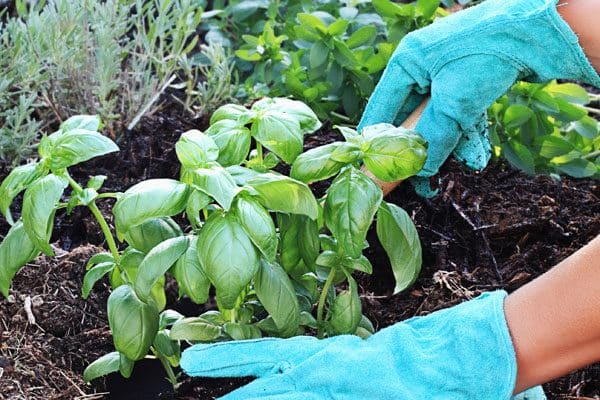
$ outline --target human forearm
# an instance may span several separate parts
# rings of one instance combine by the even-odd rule
[[[505,303],[505,314],[514,344],[517,357],[517,380],[515,393],[566,374],[573,370],[600,360],[600,236],[546,273],[508,296]]]
[[[579,37],[581,46],[596,70],[600,70],[600,24],[598,24],[598,15],[600,15],[600,1],[596,0],[561,0],[558,5],[558,10],[561,15]]]

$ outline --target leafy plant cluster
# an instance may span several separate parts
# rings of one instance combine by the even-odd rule
[[[141,116],[153,111],[158,103],[160,95],[175,79],[181,68],[179,60],[194,48],[197,40],[196,31],[201,19],[201,9],[194,0],[118,0],[98,1],[76,0],[58,0],[47,3],[41,2],[29,6],[23,1],[17,2],[18,16],[6,18],[0,25],[0,158],[19,162],[30,153],[40,128],[46,128],[75,114],[99,114],[112,136],[125,127],[133,128]],[[47,125],[41,126],[43,120]]]
[[[301,0],[286,0],[278,1],[252,0],[248,1],[214,1],[202,28],[206,33],[205,38],[207,42],[218,42],[233,49],[238,59],[236,66],[245,84],[245,95],[251,98],[265,95],[276,96],[292,96],[309,104],[321,118],[329,118],[332,112],[345,114],[345,119],[356,122],[366,101],[398,42],[408,32],[430,24],[437,15],[446,15],[438,0],[419,0],[414,3],[402,4],[386,0],[364,1],[338,1],[328,0],[313,2]]]
[[[415,133],[384,124],[370,127],[360,134],[349,128],[339,128],[347,139],[303,152],[304,135],[315,131],[322,125],[312,110],[303,103],[283,98],[264,98],[248,108],[232,104],[223,106],[212,115],[210,127],[204,132],[194,130],[183,133],[175,148],[181,167],[180,179],[152,179],[138,183],[123,193],[101,193],[104,176],[94,176],[83,186],[69,175],[69,167],[119,149],[113,141],[99,133],[100,119],[89,116],[73,117],[62,124],[59,131],[43,138],[38,149],[40,161],[15,168],[0,185],[0,210],[12,226],[0,246],[0,290],[7,297],[12,278],[22,266],[42,253],[53,255],[51,240],[55,210],[88,207],[102,228],[109,251],[94,255],[89,261],[81,293],[86,298],[96,283],[106,275],[113,289],[106,308],[116,351],[101,357],[86,369],[84,379],[89,380],[117,370],[129,377],[136,361],[148,356],[160,359],[173,385],[178,381],[173,369],[179,362],[181,344],[256,338],[264,335],[287,337],[313,330],[321,337],[343,334],[370,335],[374,328],[362,313],[357,285],[352,275],[356,270],[371,274],[372,266],[363,253],[368,229],[376,219],[376,232],[389,257],[396,280],[396,293],[414,282],[421,266],[421,248],[417,233],[409,216],[401,208],[383,201],[381,188],[359,169],[362,163],[378,178],[385,181],[404,179],[420,171],[426,157],[426,143]],[[180,294],[199,304],[207,302],[213,287],[218,309],[188,317],[166,308],[165,283],[167,274],[176,279]],[[112,209],[115,236],[96,203],[105,199],[117,200]],[[317,200],[307,184],[332,178],[332,184],[323,198]],[[24,192],[20,218],[13,218],[9,209],[19,193]],[[281,162],[292,166],[290,177],[273,171]],[[183,228],[174,221],[183,213],[188,222]]]
[[[514,166],[530,174],[564,174],[577,178],[591,177],[600,178],[600,123],[588,113],[598,111],[587,106],[594,98],[583,87],[572,83],[562,83],[553,82],[542,84],[519,82],[489,109],[491,138],[496,150],[497,155],[501,154]]]

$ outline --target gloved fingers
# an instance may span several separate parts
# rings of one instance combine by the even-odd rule
[[[357,128],[359,133],[364,127],[380,123],[394,123],[397,119],[400,112],[409,113],[417,107],[420,103],[419,99],[412,99],[417,93],[413,91],[417,84],[415,80],[404,67],[395,61],[394,57],[402,57],[400,55],[394,56],[384,71],[382,76],[369,99]],[[413,105],[413,109],[409,109],[408,105]]]
[[[181,360],[181,366],[185,373],[191,376],[216,377],[240,377],[251,376],[260,377],[279,373],[311,356],[322,348],[326,344],[313,337],[302,336],[289,339],[280,339],[272,338],[226,342],[211,344],[196,344],[183,352]]]
[[[463,130],[461,137],[454,152],[456,159],[460,161],[468,167],[474,170],[482,170],[487,166],[492,154],[488,133],[487,113],[485,113],[480,122],[471,128]]]

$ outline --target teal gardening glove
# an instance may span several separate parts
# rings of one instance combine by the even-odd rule
[[[475,299],[424,317],[416,317],[384,329],[365,340],[356,336],[344,335],[321,340],[306,336],[284,339],[272,338],[212,344],[197,344],[183,352],[181,367],[189,376],[216,377],[237,377],[254,376],[259,378],[222,398],[224,400],[248,400],[259,399],[282,400],[388,400],[392,399],[413,400],[503,400],[511,397],[516,377],[516,362],[514,350],[504,315],[503,303],[507,293],[499,291],[484,294]],[[541,400],[546,398],[539,391],[521,399]]]
[[[479,5],[438,20],[434,24],[409,34],[399,44],[368,103],[359,125],[359,129],[378,123],[400,123],[421,103],[428,92],[431,98],[415,129],[429,142],[428,157],[419,177],[434,176],[453,150],[457,158],[473,169],[481,169],[486,166],[491,154],[487,133],[486,109],[518,80],[543,82],[561,78],[581,81],[600,87],[600,78],[579,46],[577,37],[556,10],[556,0],[488,0]]]

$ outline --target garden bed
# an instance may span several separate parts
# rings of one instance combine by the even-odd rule
[[[430,200],[418,198],[407,184],[389,195],[388,201],[401,205],[415,220],[423,246],[423,269],[417,282],[409,290],[388,298],[393,288],[393,279],[387,265],[387,258],[373,235],[368,239],[372,245],[367,254],[375,267],[375,274],[359,276],[364,312],[379,329],[415,315],[422,315],[471,298],[482,292],[502,288],[512,291],[539,275],[575,251],[600,233],[600,188],[598,181],[565,179],[557,181],[547,177],[529,177],[501,163],[493,164],[481,174],[468,171],[451,161],[442,168],[440,194]],[[0,302],[0,369],[0,399],[23,399],[129,398],[144,399],[168,398],[189,399],[209,399],[226,393],[248,380],[225,380],[185,379],[177,395],[170,392],[170,385],[163,377],[164,371],[157,361],[137,362],[133,376],[129,381],[113,375],[85,386],[81,375],[87,364],[113,349],[106,314],[106,302],[109,292],[108,283],[98,285],[87,300],[81,299],[81,285],[87,260],[102,244],[98,226],[86,212],[77,210],[72,215],[58,214],[53,243],[63,250],[54,258],[41,257],[34,262],[34,267],[23,269],[13,281],[10,300]],[[124,190],[140,180],[159,177],[176,177],[179,171],[173,145],[182,132],[191,128],[206,128],[207,121],[184,121],[172,107],[170,113],[161,113],[145,119],[136,130],[122,136],[120,152],[74,168],[73,177],[81,178],[102,173],[109,176],[104,190]],[[594,365],[544,386],[551,399],[600,398],[600,365]],[[202,307],[176,299],[176,288],[171,284],[167,291],[170,307],[190,315],[202,312]],[[338,135],[326,128],[307,138],[306,145],[312,147],[338,139]],[[1,222],[0,232],[5,233],[8,227]],[[31,301],[31,313],[23,306]],[[0,179],[8,172],[1,170]],[[28,321],[33,315],[35,324]]]

